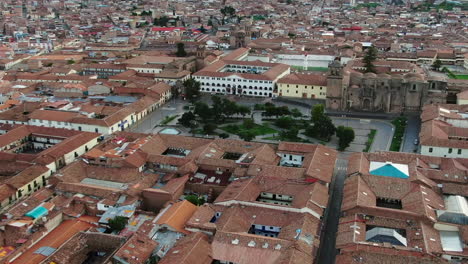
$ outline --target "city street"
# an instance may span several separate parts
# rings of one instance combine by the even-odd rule
[[[343,189],[347,168],[347,154],[340,153],[335,165],[335,169],[332,181],[329,187],[329,202],[323,220],[323,226],[321,234],[321,244],[317,259],[317,263],[331,264],[335,262],[336,250],[335,246],[336,236],[340,215],[341,206],[343,195]]]
[[[421,126],[421,123],[419,115],[411,115],[409,116],[408,116],[404,139],[401,149],[402,152],[407,152],[412,153],[418,149],[418,145],[414,144],[415,143],[415,139],[419,139],[419,134]]]
[[[358,152],[363,150],[369,134],[371,129],[377,130],[374,140],[369,152],[381,151],[385,151],[389,149],[393,136],[394,130],[393,126],[390,122],[381,120],[363,119],[352,118],[336,117],[331,117],[335,126],[345,126],[352,127],[355,131],[355,139],[347,151]]]
[[[131,132],[146,133],[152,133],[155,126],[159,124],[166,116],[170,116],[177,115],[181,116],[184,111],[183,107],[188,103],[180,99],[172,99],[162,107],[157,109],[138,122],[136,125],[131,128]]]

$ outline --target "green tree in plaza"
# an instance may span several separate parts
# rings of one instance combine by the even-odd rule
[[[219,123],[224,122],[226,118],[231,117],[236,114],[244,116],[250,114],[250,108],[238,104],[226,98],[222,98],[214,94],[211,98],[212,101],[211,114],[215,122]]]
[[[292,117],[288,116],[282,116],[275,120],[274,124],[278,127],[285,129],[289,128],[295,125],[295,121]]]
[[[242,115],[244,117],[251,114],[251,111],[249,107],[241,105],[238,105],[237,108],[237,112],[235,113]]]
[[[200,82],[199,82],[192,78],[191,78],[184,81],[183,85],[185,89],[185,96],[189,101],[193,103],[199,99],[200,95]]]
[[[313,123],[313,125],[307,127],[305,133],[308,136],[313,137],[317,137],[324,140],[329,141],[333,135],[335,133],[336,129],[330,118],[324,112],[324,106],[321,104],[317,104],[312,108],[311,115],[311,120]]]
[[[254,120],[250,119],[245,119],[243,122],[243,127],[247,129],[252,129],[255,125]]]
[[[339,126],[336,131],[336,134],[339,140],[338,145],[338,149],[341,151],[345,150],[355,138],[355,134],[353,129],[351,127]]]
[[[204,133],[209,135],[213,134],[216,129],[217,129],[217,125],[213,123],[206,123],[203,127],[203,129]]]
[[[374,62],[376,60],[377,56],[377,49],[374,47],[372,46],[368,48],[364,56],[363,60],[365,68],[365,72],[369,72],[376,73]]]
[[[280,132],[280,135],[281,139],[286,140],[295,140],[297,137],[299,131],[298,129],[294,127],[291,127],[288,129]]]
[[[197,102],[195,105],[194,114],[201,118],[202,122],[205,122],[209,120],[212,116],[212,111],[211,109],[206,103],[202,102]]]
[[[239,133],[239,137],[244,140],[246,141],[250,141],[254,139],[255,137],[255,133],[252,131],[248,130],[244,130],[240,132]]]
[[[185,57],[187,56],[187,52],[185,51],[185,47],[184,43],[180,42],[178,44],[177,42],[177,47],[176,56],[179,57]]]
[[[178,123],[185,127],[190,128],[192,128],[193,125],[196,120],[196,117],[194,113],[190,111],[189,112],[185,112],[181,117],[181,118],[178,119]]]
[[[318,104],[314,105],[311,111],[311,120],[312,122],[316,122],[325,115],[324,112],[324,105],[322,104]]]
[[[442,61],[440,59],[436,59],[432,65],[432,69],[433,69],[437,71],[439,71],[442,66]]]
[[[220,132],[219,137],[223,139],[229,138],[229,134],[227,133],[221,133]]]
[[[298,118],[302,117],[302,114],[299,109],[295,108],[291,110],[291,115],[296,118]]]

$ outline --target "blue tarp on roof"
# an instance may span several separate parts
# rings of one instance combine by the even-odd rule
[[[26,216],[36,219],[45,215],[48,213],[48,210],[45,208],[41,206],[39,206],[26,213],[25,216]]]
[[[51,253],[54,253],[56,249],[55,248],[44,246],[46,247],[42,247],[38,249],[33,253],[38,254],[40,254],[45,256],[49,256],[53,254]]]
[[[390,164],[387,164],[383,166],[378,168],[371,171],[370,170],[370,174],[380,176],[384,176],[398,178],[406,179],[410,177],[404,173],[396,168]]]

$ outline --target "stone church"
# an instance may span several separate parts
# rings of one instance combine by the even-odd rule
[[[377,61],[374,63],[377,73],[363,73],[365,68],[360,60],[355,60],[350,62],[344,67],[340,64],[339,60],[336,60],[329,65],[327,81],[327,88],[326,107],[331,110],[342,111],[362,111],[395,113],[421,110],[422,106],[426,104],[439,103],[446,103],[447,99],[447,84],[445,80],[439,79],[427,79],[422,69],[416,65],[407,62],[385,61]]]

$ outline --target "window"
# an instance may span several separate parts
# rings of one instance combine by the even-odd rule
[[[432,153],[433,152],[433,148],[429,148],[429,152]]]
[[[393,199],[377,197],[376,202],[376,206],[381,207],[389,208],[394,209],[402,209],[402,205],[401,200],[397,199]]]
[[[452,153],[452,148],[449,148],[448,151],[448,153]]]
[[[457,154],[461,155],[462,153],[462,149],[458,149],[458,150]]]

